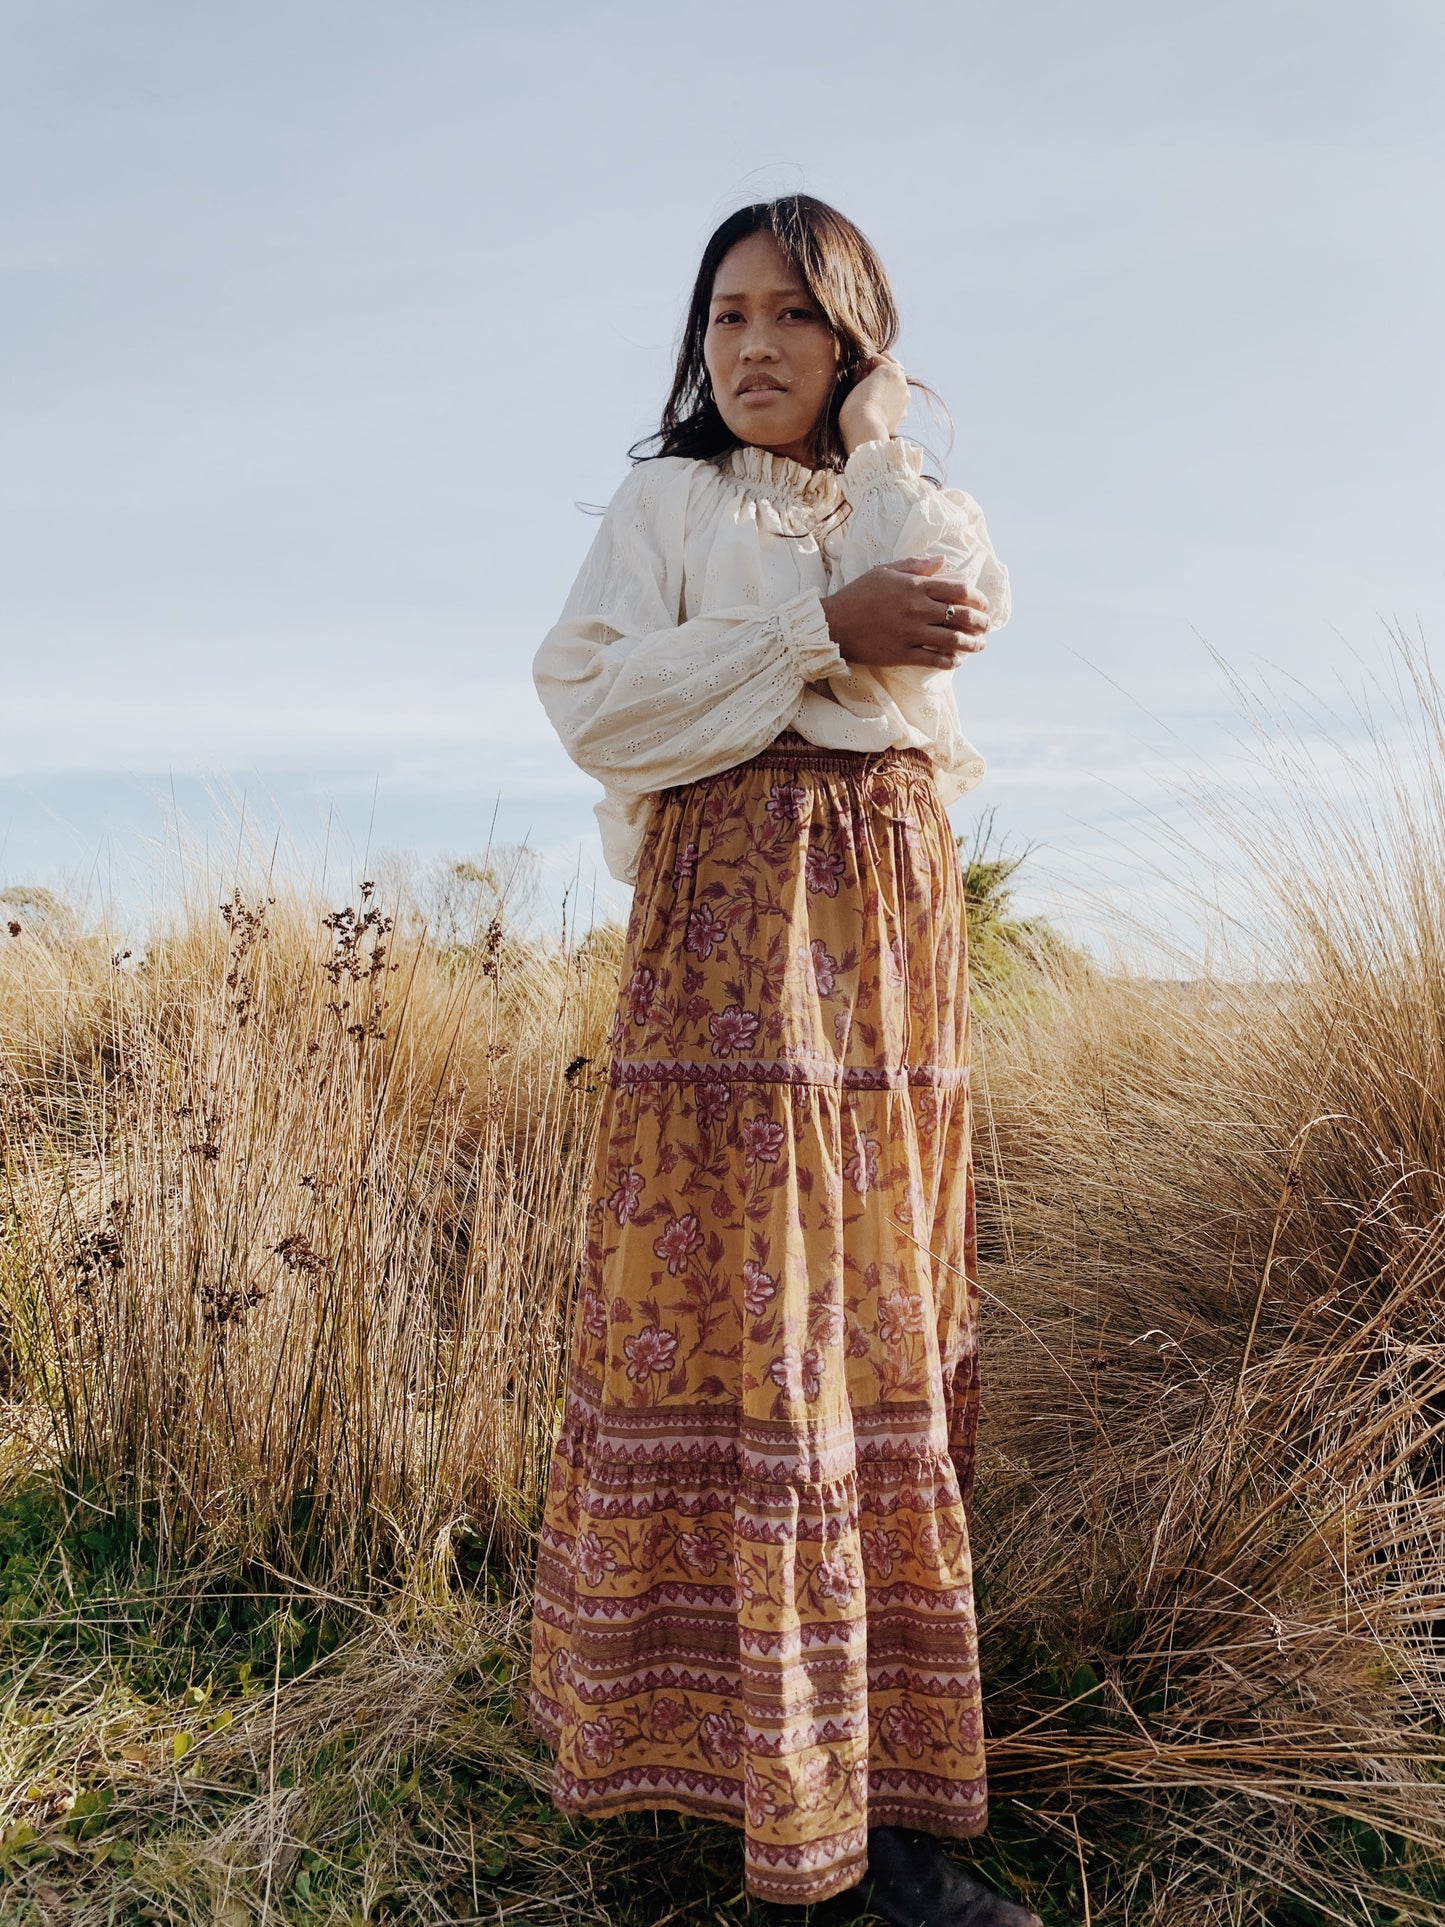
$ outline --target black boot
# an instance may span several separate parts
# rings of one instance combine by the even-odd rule
[[[936,1836],[910,1828],[877,1825],[868,1831],[868,1871],[859,1889],[860,1898],[892,1927],[1043,1927],[1036,1914],[1001,1898],[974,1879],[946,1853]]]

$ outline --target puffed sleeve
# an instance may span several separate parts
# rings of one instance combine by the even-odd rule
[[[725,769],[764,748],[795,715],[806,683],[847,667],[831,637],[817,591],[805,592],[770,610],[743,604],[682,621],[683,541],[689,493],[700,463],[665,457],[635,466],[612,499],[558,621],[536,651],[532,672],[539,696],[571,759],[602,782],[614,798],[633,797]]]
[[[950,568],[988,601],[990,632],[1003,626],[1011,611],[1008,571],[994,553],[978,503],[962,490],[937,487],[921,478],[922,451],[915,445],[898,439],[868,441],[855,448],[844,469],[843,486],[850,508],[842,558],[844,579],[850,582],[873,567],[910,556],[943,554]]]

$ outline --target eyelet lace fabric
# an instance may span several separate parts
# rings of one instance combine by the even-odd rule
[[[941,802],[950,803],[982,779],[984,760],[963,732],[950,671],[938,668],[876,668],[848,663],[831,639],[820,600],[880,563],[933,553],[988,598],[991,630],[1002,626],[1010,611],[1008,578],[972,496],[923,481],[919,449],[895,439],[862,444],[839,476],[749,445],[715,462],[669,457],[639,463],[624,480],[607,509],[558,621],[533,657],[534,685],[570,756],[604,787],[596,812],[608,869],[633,883],[645,829],[658,791],[734,766],[767,745],[786,727],[823,748],[865,752],[903,745],[928,751]]]

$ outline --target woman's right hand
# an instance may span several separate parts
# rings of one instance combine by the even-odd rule
[[[821,601],[831,636],[845,658],[854,663],[886,666],[955,667],[963,656],[982,650],[988,622],[987,601],[958,578],[942,572],[945,559],[935,556],[909,558],[876,567]],[[948,605],[953,604],[953,623],[943,621]]]

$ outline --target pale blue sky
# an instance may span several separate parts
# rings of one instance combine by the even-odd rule
[[[0,0],[0,653],[0,883],[125,870],[171,790],[203,821],[201,778],[220,778],[308,838],[330,810],[360,840],[427,853],[527,836],[557,879],[598,868],[590,782],[565,759],[533,694],[529,665],[596,528],[573,504],[604,501],[624,473],[626,446],[655,425],[695,256],[713,224],[740,201],[803,186],[860,222],[890,265],[905,319],[900,355],[952,405],[958,432],[947,473],[979,498],[1015,582],[1015,621],[957,675],[961,713],[991,772],[953,817],[962,829],[991,804],[1003,829],[1040,845],[1040,880],[1093,875],[1140,852],[1171,768],[1232,769],[1230,699],[1201,637],[1247,674],[1267,660],[1313,689],[1380,648],[1387,619],[1445,635],[1445,395],[1439,373],[1445,326],[1445,14],[1434,0],[1233,0],[1197,6],[1008,4],[531,6],[523,17],[477,0],[247,0],[244,6]]]

